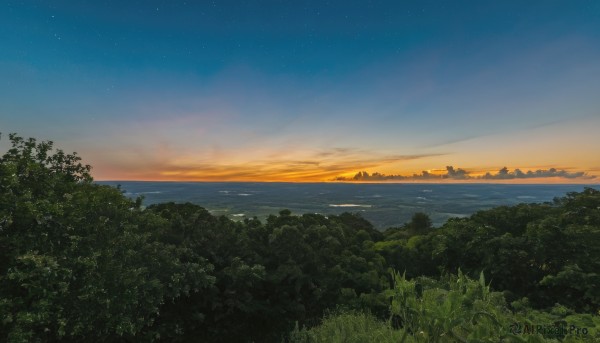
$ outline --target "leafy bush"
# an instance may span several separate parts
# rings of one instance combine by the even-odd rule
[[[396,330],[391,327],[390,323],[384,322],[369,314],[357,312],[346,312],[344,313],[332,314],[325,317],[321,325],[311,329],[300,329],[296,326],[290,335],[289,343],[362,343],[397,343],[407,338],[401,330]]]
[[[459,270],[457,276],[452,275],[442,282],[436,282],[430,279],[420,278],[409,280],[402,275],[394,272],[394,286],[388,293],[392,299],[391,312],[398,324],[412,336],[416,342],[499,342],[509,339],[517,339],[517,337],[509,332],[509,325],[515,321],[508,309],[501,293],[491,292],[482,273],[477,281],[469,279]],[[531,337],[541,338],[540,334]]]

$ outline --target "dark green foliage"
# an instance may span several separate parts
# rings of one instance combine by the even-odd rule
[[[141,207],[142,199],[128,200],[119,189],[93,184],[89,166],[81,164],[78,156],[53,149],[53,144],[9,135],[12,146],[0,159],[0,341],[19,342],[86,341],[279,342],[296,327],[293,338],[299,341],[348,341],[347,337],[381,337],[381,341],[398,339],[413,343],[430,340],[482,342],[513,338],[496,332],[512,318],[541,322],[562,321],[592,328],[595,336],[600,306],[600,191],[589,188],[581,193],[572,193],[551,203],[501,207],[476,213],[469,218],[452,219],[435,230],[426,214],[417,212],[405,226],[380,232],[359,215],[348,213],[327,217],[317,214],[294,215],[286,209],[262,222],[255,218],[237,222],[214,216],[198,205],[169,203]],[[479,278],[483,270],[492,285],[466,278]],[[320,327],[321,318],[333,309],[343,314],[327,316]],[[390,276],[390,270],[402,271],[404,276]]]
[[[470,279],[459,270],[457,274],[450,274],[438,280],[422,277],[410,280],[395,272],[393,276],[394,284],[386,293],[391,297],[391,320],[385,321],[364,313],[344,312],[326,316],[321,324],[312,328],[297,328],[289,334],[289,342],[397,342],[404,343],[513,342],[597,342],[600,338],[600,317],[588,314],[576,314],[564,306],[557,305],[548,311],[543,312],[529,309],[525,300],[512,304],[516,311],[510,311],[502,293],[491,291],[482,273],[477,280]]]
[[[489,276],[495,289],[505,291],[510,300],[528,296],[533,306],[540,308],[548,307],[557,302],[580,311],[597,312],[600,308],[600,300],[595,285],[598,281],[600,266],[600,191],[588,188],[583,193],[570,193],[567,197],[556,200],[554,204],[523,204],[512,207],[501,207],[477,213],[470,218],[450,220],[440,228],[421,236],[413,236],[409,239],[391,240],[378,243],[374,246],[386,259],[389,265],[399,270],[406,270],[408,276],[428,275],[435,276],[461,268],[468,274],[474,276],[483,271]]]
[[[292,328],[294,322],[309,323],[318,319],[326,309],[344,303],[353,308],[370,307],[383,313],[388,309],[385,299],[380,293],[387,286],[385,260],[368,248],[380,234],[361,218],[349,214],[328,218],[318,215],[293,216],[288,210],[281,211],[279,216],[271,216],[265,224],[253,219],[238,224],[223,217],[214,217],[197,205],[170,203],[150,206],[146,210],[169,220],[171,227],[163,232],[162,239],[184,246],[204,257],[214,266],[215,284],[207,291],[183,297],[174,305],[163,310],[163,317],[171,318],[185,327],[181,336],[169,338],[185,341],[200,337],[206,341],[276,341]]]
[[[58,152],[51,156],[52,142],[38,143],[32,139],[25,141],[11,134],[12,149],[0,159],[0,340],[13,342],[105,340],[132,337],[144,333],[144,329],[158,317],[160,306],[166,302],[209,285],[213,280],[207,273],[210,269],[210,265],[182,260],[186,253],[182,248],[161,243],[153,238],[151,233],[165,222],[159,218],[141,212],[139,207],[114,188],[92,184],[88,166],[80,165],[78,157]]]
[[[431,231],[432,228],[432,224],[431,220],[427,214],[420,212],[416,212],[413,216],[411,220],[408,224],[408,230],[411,234],[416,235],[421,234],[425,234]]]

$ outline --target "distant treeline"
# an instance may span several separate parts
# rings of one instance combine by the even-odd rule
[[[490,342],[599,341],[600,332],[600,191],[591,188],[542,204],[524,204],[481,211],[468,218],[453,219],[434,229],[428,216],[417,212],[407,224],[380,232],[358,214],[346,213],[327,217],[316,214],[294,215],[286,209],[262,222],[256,218],[235,222],[223,216],[217,218],[198,205],[169,203],[142,207],[142,199],[130,200],[118,188],[93,184],[89,166],[81,164],[78,156],[53,149],[53,144],[9,135],[12,146],[0,159],[0,341],[15,342],[378,342]]]

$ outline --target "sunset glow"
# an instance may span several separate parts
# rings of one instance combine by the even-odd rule
[[[181,2],[147,1],[143,6],[110,1],[102,4],[3,4],[0,13],[0,38],[4,44],[0,56],[0,131],[51,140],[66,151],[77,151],[92,167],[95,180],[355,182],[374,182],[378,180],[352,180],[357,173],[411,176],[428,172],[441,178],[389,180],[384,182],[598,183],[600,178],[600,4],[591,1],[579,6],[569,2],[465,2],[433,3],[379,2],[365,6],[362,2],[292,3],[274,5],[267,11],[259,2],[243,6],[218,2],[210,6]],[[538,176],[507,179],[482,178],[486,173],[495,174],[504,167],[522,172],[556,170],[552,177]],[[442,178],[448,165],[469,172],[469,178]]]

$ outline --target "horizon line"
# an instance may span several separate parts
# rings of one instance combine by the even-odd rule
[[[514,182],[514,179],[488,181],[490,180],[482,181],[475,180],[469,181],[460,180],[444,181],[414,181],[416,182],[408,181],[340,181],[336,180],[310,181],[290,181],[248,180],[143,180],[109,179],[104,179],[100,180],[94,179],[93,182],[152,182],[175,183],[284,183],[313,184],[321,183],[342,184],[438,184],[442,185],[453,184],[503,184],[508,185],[512,184],[517,185],[583,185],[600,186],[600,181],[596,182],[547,182],[545,179],[544,182],[532,182],[528,180],[530,182]]]

